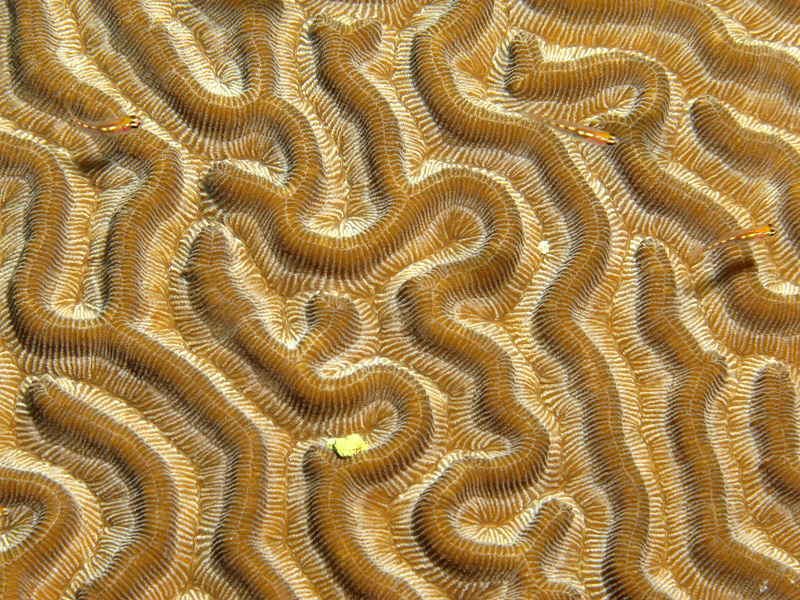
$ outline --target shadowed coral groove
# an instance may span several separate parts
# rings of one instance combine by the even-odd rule
[[[743,594],[751,594],[760,588],[774,598],[791,598],[798,594],[798,584],[795,577],[766,556],[759,555],[734,539],[729,528],[722,474],[704,423],[707,406],[724,381],[727,371],[721,357],[710,355],[702,356],[699,347],[681,323],[675,306],[675,280],[664,251],[651,241],[644,241],[635,254],[640,283],[637,298],[637,320],[640,331],[650,347],[665,359],[672,380],[665,419],[675,459],[679,465],[682,485],[685,489],[685,510],[691,529],[688,533],[689,555],[701,573],[710,575],[725,588],[732,588]]]
[[[614,516],[603,564],[603,584],[611,595],[663,597],[637,569],[646,546],[647,522],[646,493],[621,438],[621,417],[613,383],[601,355],[569,315],[589,293],[606,265],[610,231],[607,217],[586,184],[568,169],[569,160],[555,143],[519,148],[513,142],[526,137],[518,124],[501,120],[469,104],[458,95],[452,77],[438,56],[448,56],[450,38],[454,49],[467,44],[470,35],[476,35],[490,2],[479,9],[465,3],[453,7],[460,16],[452,19],[458,28],[443,18],[439,25],[416,38],[418,75],[423,96],[443,127],[462,142],[501,146],[512,152],[525,152],[537,168],[555,204],[563,214],[571,244],[570,254],[560,274],[546,289],[533,316],[533,334],[563,365],[573,396],[584,405],[584,421],[595,462],[597,480],[607,489]],[[458,112],[471,115],[471,127],[465,127],[466,120]],[[467,16],[468,5],[476,14]]]
[[[56,598],[78,566],[70,550],[70,546],[79,534],[80,521],[77,503],[68,490],[58,483],[39,473],[23,471],[6,467],[0,467],[0,479],[2,486],[0,493],[0,503],[12,511],[22,507],[28,511],[33,524],[28,534],[18,543],[9,548],[2,548],[0,570],[2,584],[0,588],[4,598],[14,599],[31,598]],[[61,568],[51,569],[53,564],[59,564]]]
[[[753,411],[750,424],[760,455],[759,470],[765,484],[775,492],[779,501],[787,507],[796,520],[800,507],[800,461],[797,457],[798,443],[798,432],[794,429],[785,427],[786,423],[796,422],[796,399],[787,370],[781,366],[774,364],[762,369],[754,383],[751,401]]]
[[[47,277],[55,278],[60,269],[63,234],[53,239],[47,233],[62,231],[67,206],[62,200],[67,194],[64,180],[57,166],[45,159],[40,162],[52,168],[24,174],[37,180],[31,189],[40,191],[32,200],[28,218],[28,236],[22,256],[9,285],[10,325],[15,343],[22,345],[34,370],[48,367],[61,374],[84,378],[116,393],[116,372],[105,367],[113,366],[145,380],[167,397],[196,400],[182,409],[222,447],[228,446],[229,470],[223,493],[227,507],[223,518],[211,537],[208,560],[227,575],[237,571],[236,589],[256,597],[290,597],[289,588],[270,567],[254,539],[254,525],[249,522],[263,501],[263,491],[256,492],[266,475],[266,455],[260,436],[244,416],[227,407],[223,395],[207,378],[183,359],[154,340],[115,319],[113,309],[110,317],[75,323],[57,314],[48,305]],[[147,230],[129,226],[121,231],[121,246],[129,239],[137,252],[126,253],[122,261],[134,260],[140,256]],[[122,287],[122,296],[135,299],[127,303],[124,319],[131,318],[136,296],[138,270],[127,269],[128,287]],[[5,154],[4,172],[20,168],[19,163],[8,160],[17,154]],[[65,195],[49,194],[46,186],[62,186]],[[134,195],[132,205],[158,209],[159,203],[138,204]],[[111,278],[111,298],[118,279]],[[51,211],[48,201],[59,208]],[[192,452],[199,458],[200,447]],[[118,395],[128,397],[123,389]],[[230,545],[240,546],[234,552]]]
[[[48,452],[50,459],[62,464],[78,478],[87,478],[90,488],[106,505],[110,513],[107,519],[111,527],[130,528],[128,540],[115,550],[108,568],[99,576],[78,588],[75,598],[113,598],[136,595],[156,586],[166,586],[166,590],[173,595],[186,580],[186,574],[168,573],[177,565],[174,559],[178,547],[176,492],[172,479],[160,456],[127,428],[115,422],[106,415],[62,390],[52,381],[45,380],[31,385],[22,400],[26,417],[42,438],[42,448],[52,445],[59,447],[59,452]],[[129,515],[114,515],[113,505],[119,501],[109,489],[109,479],[118,480],[127,490]],[[87,433],[79,427],[81,421],[95,423],[95,428]],[[98,461],[109,465],[114,474],[97,466]],[[126,527],[125,521],[132,522],[132,526]]]

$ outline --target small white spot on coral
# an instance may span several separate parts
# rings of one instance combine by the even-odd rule
[[[538,245],[538,250],[539,250],[541,254],[545,255],[549,253],[550,247],[550,243],[546,240],[542,240]]]

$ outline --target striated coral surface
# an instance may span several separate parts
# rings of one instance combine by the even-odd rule
[[[800,6],[791,0],[623,0],[270,1],[8,0],[0,9],[0,584],[3,600],[346,600],[602,600],[800,599]],[[525,113],[590,125],[615,134],[614,146],[582,145]],[[694,250],[733,230],[770,223],[776,237],[716,248],[693,260]],[[141,128],[111,135],[79,125],[140,115]],[[335,452],[328,441],[349,436],[364,441],[357,452]]]

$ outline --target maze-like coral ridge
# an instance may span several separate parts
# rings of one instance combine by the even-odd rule
[[[0,224],[0,332],[0,598],[11,600],[347,600],[581,600],[800,599],[800,267],[800,7],[790,0],[554,0],[341,1],[143,2],[136,0],[14,0],[0,7]],[[546,124],[554,119],[611,132],[614,145],[588,145]],[[776,236],[701,249],[733,231],[770,223]],[[367,448],[341,457],[328,442],[355,433]],[[130,114],[141,118],[141,127],[109,133],[100,130]]]

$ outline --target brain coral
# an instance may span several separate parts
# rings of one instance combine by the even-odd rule
[[[800,8],[794,0],[619,0],[269,1],[9,0],[0,9],[0,286],[0,595],[5,600],[205,600],[800,599],[800,437],[797,401],[800,358]],[[570,139],[531,114],[586,124],[614,133],[618,143],[602,147]],[[776,237],[714,248],[692,261],[695,250],[732,231],[772,223]],[[105,135],[79,124],[140,115],[136,130]],[[330,439],[364,439],[357,452],[334,453]]]

